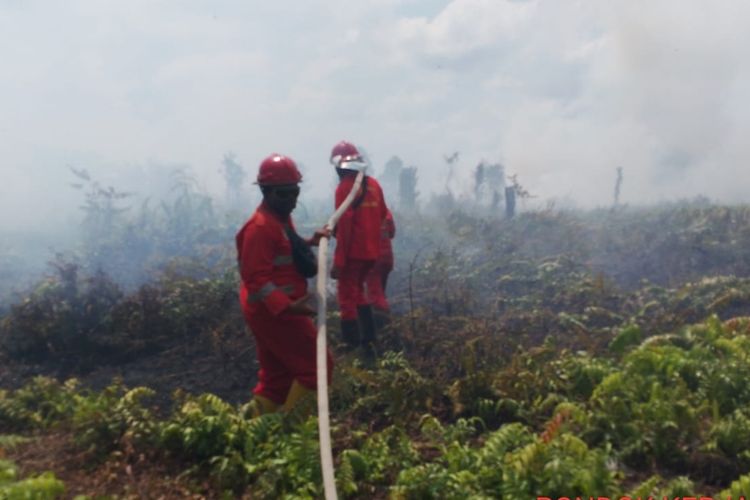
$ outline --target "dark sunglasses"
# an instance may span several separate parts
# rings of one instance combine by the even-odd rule
[[[289,187],[287,188],[278,188],[274,189],[274,193],[277,198],[282,199],[296,198],[300,192],[300,187]]]

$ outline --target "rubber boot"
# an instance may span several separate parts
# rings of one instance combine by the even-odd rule
[[[280,411],[289,415],[292,415],[300,420],[304,420],[308,416],[312,414],[316,405],[316,391],[309,389],[301,384],[295,379],[292,384],[289,391],[285,402],[281,407]]]
[[[375,326],[376,331],[380,332],[389,326],[390,322],[390,313],[388,310],[377,308],[373,308],[373,315]]]
[[[361,347],[364,365],[373,365],[375,361],[376,328],[374,320],[372,307],[368,305],[357,306],[360,325],[362,333]]]
[[[273,413],[277,411],[280,406],[266,397],[256,394],[248,404],[246,414],[251,418],[256,418],[264,414]]]
[[[342,337],[347,348],[347,350],[355,349],[360,343],[360,329],[358,319],[350,320],[341,319],[341,331]]]
[[[376,340],[376,327],[374,319],[373,310],[370,305],[357,306],[359,321],[362,334],[361,345],[374,344]]]

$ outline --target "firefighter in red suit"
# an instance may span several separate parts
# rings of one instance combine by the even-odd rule
[[[256,181],[263,193],[263,201],[237,234],[236,243],[241,278],[240,301],[244,318],[254,337],[259,364],[258,381],[254,389],[253,414],[266,413],[280,409],[288,412],[301,397],[316,391],[316,329],[311,318],[316,313],[308,303],[307,280],[295,267],[287,230],[294,227],[290,214],[295,208],[302,176],[291,158],[275,154],[262,161]],[[327,235],[327,230],[320,230],[306,243],[316,246],[321,237]],[[328,379],[332,374],[332,358],[328,352]]]
[[[392,213],[388,210],[385,219],[381,228],[380,241],[380,254],[372,269],[368,275],[366,281],[368,297],[371,304],[374,309],[376,320],[378,316],[387,317],[390,310],[389,304],[385,293],[387,284],[388,277],[394,266],[394,259],[391,241],[395,236],[395,225]]]
[[[380,242],[381,228],[388,211],[380,184],[372,177],[364,176],[362,183],[351,205],[340,218],[335,230],[336,246],[331,274],[332,279],[338,279],[338,299],[341,315],[341,330],[343,339],[350,348],[361,346],[366,357],[372,357],[374,353],[374,346],[376,334],[372,308],[367,299],[365,292],[366,277],[375,264],[380,254]],[[352,189],[357,173],[365,168],[366,164],[362,156],[354,145],[343,140],[332,148],[330,160],[335,167],[340,179],[335,195],[335,207],[339,207]]]

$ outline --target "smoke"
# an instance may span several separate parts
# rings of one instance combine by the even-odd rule
[[[703,195],[725,202],[747,202],[750,120],[750,33],[746,28],[750,4],[741,0],[714,2],[668,0],[653,2],[627,0],[554,2],[547,0],[360,1],[310,0],[291,15],[282,3],[221,1],[210,4],[134,1],[127,4],[74,0],[65,4],[10,1],[0,2],[0,53],[4,72],[0,82],[0,235],[34,232],[45,237],[34,248],[52,247],[70,239],[81,219],[80,194],[70,187],[70,166],[88,169],[102,184],[155,199],[168,188],[168,166],[186,167],[200,189],[219,199],[227,194],[221,161],[230,150],[248,171],[242,189],[254,193],[251,181],[262,158],[274,151],[289,155],[306,167],[301,203],[322,200],[331,206],[334,175],[327,161],[331,146],[344,138],[365,147],[377,173],[396,154],[406,166],[415,166],[420,202],[446,192],[446,178],[457,199],[474,191],[473,174],[478,163],[500,164],[543,205],[550,200],[581,207],[611,205],[619,165],[624,176],[619,202],[630,205]],[[444,158],[460,152],[453,164]]]
[[[573,199],[581,207],[611,203],[615,167],[622,164],[628,183],[621,196],[626,203],[648,203],[666,199],[707,195],[720,201],[748,201],[733,179],[747,175],[740,167],[749,150],[739,138],[748,122],[748,31],[743,27],[749,6],[741,2],[710,4],[695,2],[609,2],[603,5],[592,2],[556,4],[549,2],[485,2],[478,0],[455,0],[437,16],[406,21],[390,33],[393,46],[407,46],[393,64],[420,64],[430,75],[416,101],[422,108],[425,98],[441,109],[442,116],[423,130],[400,130],[409,137],[436,134],[439,127],[444,135],[438,142],[463,151],[463,175],[481,160],[500,161],[541,199]],[[403,97],[393,96],[395,112],[412,117],[419,114],[408,101],[418,93],[402,90]],[[430,161],[429,171],[440,165],[439,153],[423,149],[422,156]],[[460,42],[461,26],[476,25],[476,31]]]

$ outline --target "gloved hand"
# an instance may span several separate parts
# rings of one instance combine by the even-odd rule
[[[284,314],[296,315],[315,316],[316,312],[311,305],[306,302],[310,299],[310,294],[307,294],[302,297],[290,303],[290,305],[281,313]]]
[[[307,241],[310,246],[318,246],[321,238],[325,237],[330,239],[331,235],[331,230],[326,226],[325,226],[315,231],[314,235]]]
[[[330,275],[331,279],[337,280],[339,278],[340,274],[340,269],[335,265],[333,265],[330,271]]]

